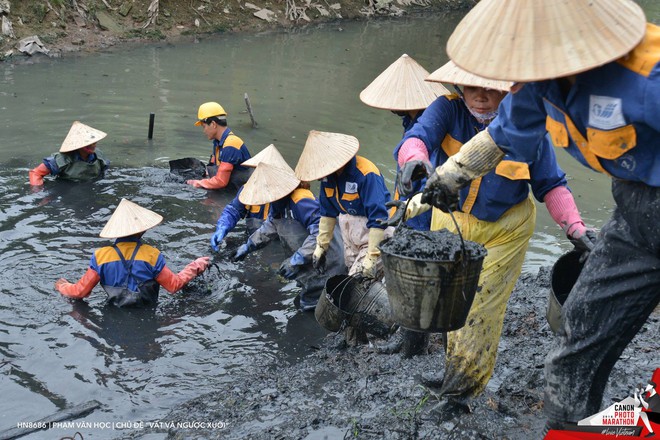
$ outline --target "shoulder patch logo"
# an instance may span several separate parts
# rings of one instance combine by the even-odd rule
[[[620,127],[625,125],[622,108],[622,103],[621,99],[612,97],[591,95],[589,105],[589,116],[588,125],[592,127],[604,130],[609,130]]]

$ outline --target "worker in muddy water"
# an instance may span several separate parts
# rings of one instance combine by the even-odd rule
[[[319,231],[314,252],[314,267],[321,271],[332,267],[326,257],[327,252],[337,221],[343,238],[345,263],[349,269],[349,275],[360,274],[366,277],[378,279],[382,278],[382,264],[378,246],[385,237],[392,234],[394,228],[389,228],[377,222],[388,218],[386,204],[391,198],[379,169],[369,160],[356,154],[359,148],[359,141],[353,136],[337,133],[310,131],[305,146],[296,168],[296,176],[303,181],[321,180],[320,191],[320,214]]]
[[[209,178],[197,180],[193,179],[185,182],[197,188],[202,188],[211,190],[224,188],[230,185],[236,190],[246,182],[250,174],[250,170],[241,164],[252,157],[242,139],[235,135],[227,125],[227,114],[223,107],[216,102],[207,102],[199,106],[198,113],[198,119],[195,125],[202,127],[204,133],[213,143],[213,150],[207,167]]]
[[[226,236],[236,225],[240,219],[245,218],[248,235],[252,234],[262,225],[263,221],[267,219],[270,208],[270,204],[256,205],[245,205],[239,201],[239,197],[243,187],[241,186],[236,196],[223,210],[217,222],[215,231],[211,238],[211,245],[214,251],[218,251],[220,245]],[[253,168],[263,161],[278,166],[286,168],[290,168],[285,160],[274,145],[272,143],[254,156],[241,164],[242,166]]]
[[[611,176],[615,207],[611,218],[603,227],[579,277],[563,307],[564,320],[557,346],[546,358],[544,410],[548,418],[546,429],[566,427],[599,411],[610,372],[625,348],[642,327],[660,299],[660,149],[660,27],[647,23],[642,9],[632,0],[602,1],[575,0],[568,2],[530,2],[526,0],[482,0],[459,24],[447,43],[448,55],[460,66],[478,75],[519,82],[501,104],[498,115],[487,128],[467,143],[429,177],[422,200],[444,209],[454,205],[462,188],[493,169],[508,155],[518,160],[536,160],[541,153],[547,132],[553,145],[567,152],[587,168]],[[473,29],[479,29],[479,39],[474,38]]]
[[[61,277],[55,284],[55,288],[64,296],[75,299],[82,299],[88,297],[99,282],[109,297],[106,304],[120,307],[145,306],[156,306],[158,299],[159,287],[162,286],[171,293],[177,292],[193,279],[206,270],[209,264],[209,257],[200,257],[190,263],[178,274],[173,273],[166,265],[164,257],[156,248],[142,242],[141,238],[144,232],[160,223],[164,217],[123,198],[99,235],[104,238],[116,238],[115,243],[111,246],[106,246],[96,250],[91,258],[89,267],[81,279],[74,284]]]
[[[451,402],[466,403],[483,391],[493,372],[507,303],[521,271],[527,247],[535,228],[536,210],[530,191],[538,201],[544,202],[551,216],[564,230],[569,237],[584,248],[591,247],[596,233],[587,229],[581,218],[563,172],[558,166],[552,146],[544,138],[537,159],[525,161],[506,156],[497,168],[480,178],[475,179],[461,191],[457,208],[453,214],[464,239],[483,244],[488,251],[479,280],[480,289],[476,295],[464,327],[447,334],[446,358],[444,374],[423,378],[428,385],[439,387],[441,395],[450,397]],[[410,162],[431,162],[434,168],[443,164],[460,150],[462,144],[468,141],[477,132],[484,129],[497,114],[498,106],[511,86],[510,82],[488,80],[465,72],[450,61],[432,74],[428,79],[453,84],[458,93],[438,98],[408,132],[397,149],[399,164],[405,169]],[[422,194],[418,193],[407,202],[393,202],[399,208],[388,224],[396,224],[403,218],[409,218],[431,209],[430,205],[421,203]],[[431,230],[447,229],[456,233],[456,227],[450,215],[438,209],[433,209]]]
[[[44,184],[44,176],[53,175],[60,179],[77,182],[94,180],[102,177],[109,165],[109,161],[105,159],[100,151],[96,149],[96,143],[106,137],[106,133],[93,128],[78,121],[74,121],[67,135],[60,148],[59,152],[50,157],[44,158],[43,163],[29,171],[29,181],[31,186],[40,186]]]
[[[250,253],[265,246],[276,237],[293,254],[281,263],[277,274],[289,280],[295,280],[301,290],[295,302],[302,311],[314,311],[327,277],[346,273],[340,234],[336,234],[330,238],[328,256],[330,270],[324,274],[317,273],[312,266],[312,258],[316,245],[320,218],[318,201],[307,185],[296,177],[293,170],[287,165],[260,162],[238,197],[241,203],[252,206],[270,204],[269,216],[262,224],[235,253],[233,261],[241,261]]]
[[[407,54],[403,54],[366,87],[360,94],[361,101],[371,107],[388,110],[402,119],[404,134],[415,124],[426,108],[440,96],[451,94],[441,83],[424,81],[430,75],[428,71]],[[404,189],[407,194],[420,191],[426,179],[413,179],[409,176],[400,179],[402,169],[397,165],[397,176],[394,196],[394,200],[407,200],[398,189],[402,179],[412,187]],[[406,224],[416,230],[429,230],[431,218],[430,212],[410,219]],[[415,167],[408,167],[405,172],[412,172]],[[430,174],[431,168],[422,174]]]

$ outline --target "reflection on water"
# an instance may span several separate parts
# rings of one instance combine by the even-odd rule
[[[218,266],[173,297],[163,291],[156,310],[122,311],[104,308],[104,294],[98,286],[86,303],[72,302],[55,293],[52,283],[62,275],[75,282],[85,272],[93,249],[108,243],[97,236],[122,196],[164,215],[165,221],[145,235],[145,240],[161,249],[171,269],[179,271],[193,258],[210,253],[208,241],[221,210],[234,195],[194,189],[166,178],[169,159],[194,156],[206,161],[212,147],[193,122],[200,102],[219,100],[229,112],[229,126],[246,141],[253,154],[273,142],[294,167],[309,129],[353,133],[361,141],[360,153],[379,165],[391,190],[395,171],[392,149],[401,137],[400,119],[387,112],[363,106],[357,94],[402,53],[408,53],[430,71],[445,63],[444,44],[462,13],[451,13],[443,16],[362,23],[343,23],[285,33],[210,37],[195,44],[153,46],[32,65],[0,65],[0,269],[0,430],[13,427],[17,421],[38,419],[55,411],[96,398],[104,406],[85,419],[90,421],[145,420],[162,417],[172,406],[188,398],[227,386],[235,369],[276,360],[291,361],[310,352],[325,334],[310,314],[299,314],[294,308],[295,285],[273,275],[286,255],[276,242],[237,265],[229,260],[232,251],[246,239],[242,225],[229,235],[227,249],[213,259]],[[113,163],[103,181],[76,185],[48,180],[44,189],[33,192],[27,184],[27,171],[57,149],[75,118],[110,133],[98,146]],[[612,206],[608,178],[585,170],[563,153],[558,156],[587,224],[601,226]],[[536,232],[532,238],[523,271],[533,271],[551,263],[570,246],[543,206],[539,205]],[[248,92],[260,128],[253,129],[242,98]],[[149,112],[157,113],[154,141],[146,141]],[[660,17],[655,0],[644,1],[652,22]],[[108,438],[108,434],[95,432],[84,438]],[[41,433],[27,438],[52,438]]]

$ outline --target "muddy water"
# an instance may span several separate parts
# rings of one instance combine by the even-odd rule
[[[0,65],[0,364],[0,430],[15,427],[18,421],[32,420],[93,398],[104,405],[85,420],[107,422],[150,420],[164,416],[169,408],[189,398],[231,383],[233,373],[261,358],[291,362],[308,353],[324,334],[310,314],[298,314],[293,307],[294,287],[272,276],[285,254],[276,244],[236,265],[225,258],[245,239],[241,227],[230,235],[227,248],[217,259],[217,268],[175,297],[164,292],[156,312],[104,310],[102,293],[97,289],[86,304],[67,302],[52,290],[53,282],[62,275],[74,281],[84,273],[92,249],[107,243],[97,236],[118,200],[124,196],[162,214],[166,220],[144,238],[161,249],[172,269],[179,270],[194,257],[210,253],[208,242],[215,220],[232,195],[207,193],[167,181],[167,160],[191,155],[206,160],[211,147],[193,123],[199,103],[216,99],[228,110],[230,126],[246,140],[253,153],[273,142],[293,167],[310,129],[354,133],[361,141],[361,153],[380,165],[391,189],[395,174],[390,152],[402,133],[399,120],[388,112],[367,108],[358,101],[359,91],[401,54],[406,52],[431,71],[445,62],[443,45],[461,14],[449,14],[443,17],[372,23],[345,23],[289,33],[211,37],[190,44],[160,45],[24,65]],[[112,168],[104,180],[83,186],[48,182],[44,191],[32,192],[27,184],[27,170],[58,148],[75,118],[110,133],[99,146],[112,161]],[[568,157],[560,156],[588,223],[598,226],[608,217],[611,204],[608,179],[581,169]],[[525,267],[527,272],[549,263],[569,247],[542,208]],[[249,95],[259,127],[253,129],[245,110],[244,93]],[[155,113],[155,139],[146,140],[150,112]],[[84,438],[113,438],[107,429],[88,432]],[[37,433],[27,438],[54,438],[52,433]]]

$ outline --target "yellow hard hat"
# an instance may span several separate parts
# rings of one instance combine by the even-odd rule
[[[200,126],[205,119],[212,117],[226,117],[227,113],[221,105],[216,102],[207,102],[199,106],[198,113],[198,121],[193,125]]]

